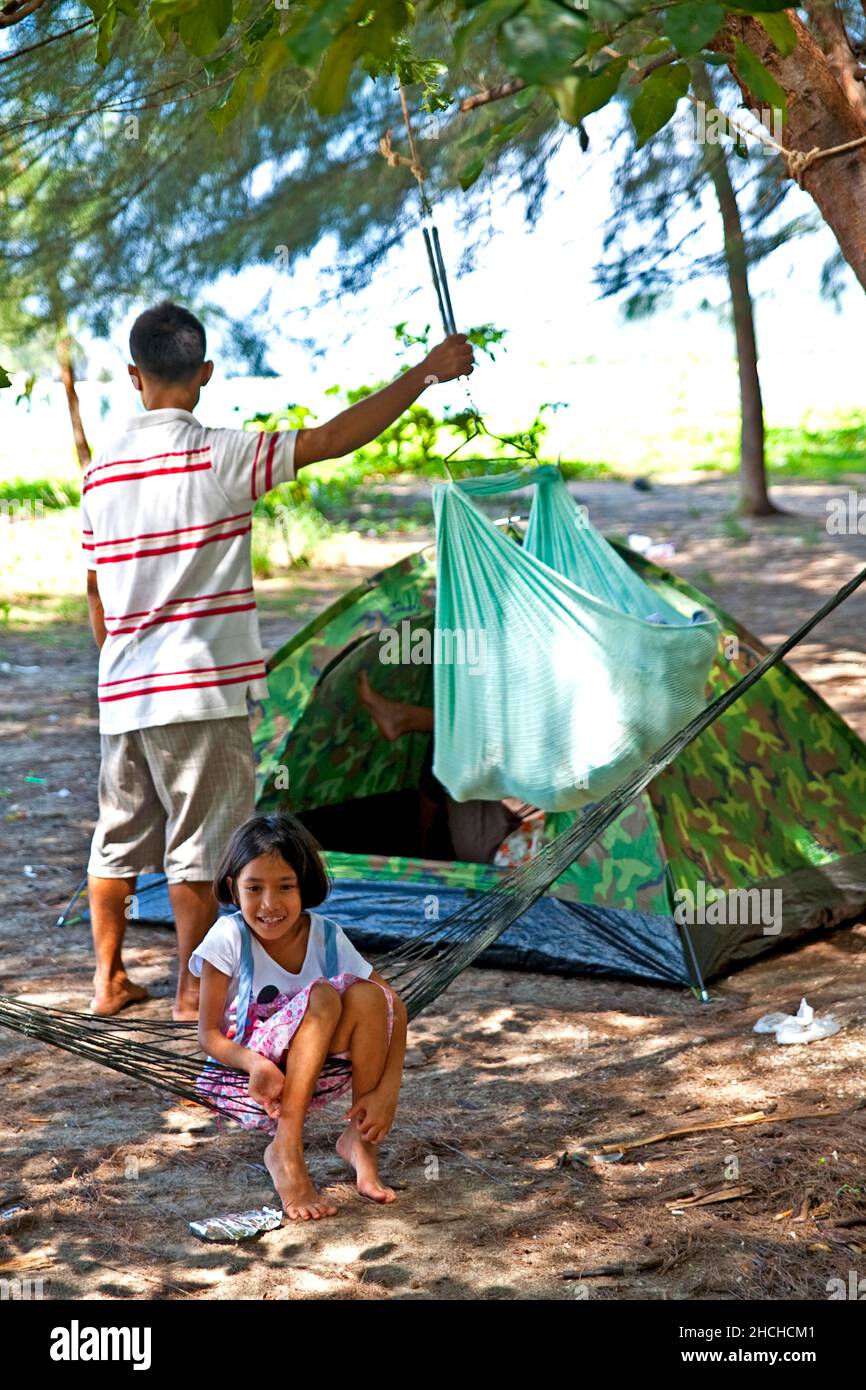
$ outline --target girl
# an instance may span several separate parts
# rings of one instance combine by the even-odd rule
[[[330,887],[316,841],[298,820],[286,814],[248,819],[232,836],[219,866],[214,886],[217,899],[240,910],[218,919],[190,958],[189,969],[201,979],[198,1038],[209,1059],[197,1085],[245,1127],[263,1130],[274,1136],[263,1157],[287,1216],[305,1221],[335,1214],[336,1210],[313,1186],[304,1161],[302,1134],[306,1112],[353,1088],[347,1125],[336,1144],[338,1154],[356,1170],[358,1191],[373,1200],[389,1204],[396,1194],[379,1180],[377,1147],[392,1125],[398,1100],[408,1020],[403,1002],[352,945],[339,926],[311,910],[324,902]],[[341,1075],[321,1075],[328,1056],[349,1060]],[[248,1073],[249,1083],[226,1077],[225,1066]]]

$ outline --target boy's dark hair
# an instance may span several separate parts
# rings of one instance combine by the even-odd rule
[[[130,353],[135,364],[146,373],[164,382],[186,381],[202,366],[206,355],[206,337],[204,328],[198,319],[187,310],[168,301],[164,301],[140,314],[132,326],[129,342]]]
[[[277,853],[296,871],[303,909],[320,905],[328,895],[331,885],[320,854],[321,846],[301,822],[291,814],[281,813],[267,816],[256,816],[243,823],[232,835],[222,855],[214,880],[214,893],[221,904],[239,906],[228,882],[229,877],[235,882],[245,866],[255,858]]]

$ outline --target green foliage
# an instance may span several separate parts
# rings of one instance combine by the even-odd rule
[[[477,417],[468,409],[439,417],[426,405],[416,401],[391,427],[347,459],[330,461],[304,469],[298,478],[274,490],[256,504],[253,556],[260,577],[273,572],[281,532],[289,565],[305,565],[322,537],[351,517],[366,529],[414,529],[420,522],[415,509],[407,516],[390,508],[384,517],[370,517],[370,509],[382,504],[370,501],[386,480],[402,475],[438,479],[445,477],[444,458],[460,446],[460,452],[450,466],[455,473],[504,471],[527,461],[527,451],[537,455],[548,428],[546,413],[561,408],[563,402],[543,403],[526,429],[499,437],[478,432]],[[258,413],[244,424],[268,431],[312,427],[318,418],[308,407],[295,403],[272,413]],[[472,328],[467,335],[478,349],[491,355],[502,343],[506,334],[491,323]],[[346,409],[387,384],[378,382],[348,389],[335,384],[325,392]],[[394,326],[395,338],[403,345],[428,347],[430,324],[412,332],[405,321]],[[586,465],[574,464],[572,476],[588,476]],[[425,504],[421,524],[430,525],[430,507]]]
[[[866,437],[866,414],[858,411],[838,411],[819,422],[806,421],[798,425],[768,426],[766,433],[767,474],[770,480],[776,482],[798,479],[820,482],[856,482],[862,473],[862,462]],[[738,424],[732,423],[729,430],[702,436],[696,426],[690,431],[689,441],[693,469],[702,472],[735,472],[738,467]]]
[[[0,480],[0,504],[5,503],[7,510],[11,507],[40,503],[43,510],[56,510],[78,506],[80,501],[80,489],[74,482],[60,482],[50,479],[26,480],[20,479]]]
[[[772,107],[781,111],[784,117],[787,110],[787,100],[784,92],[764,65],[746,45],[738,40],[735,47],[735,62],[738,72],[756,98]]]
[[[721,5],[712,3],[701,3],[695,2],[673,6],[668,10],[664,20],[665,32],[682,57],[694,56],[713,39],[724,21],[725,13]]]
[[[783,12],[760,14],[756,16],[759,22],[765,30],[782,56],[789,56],[797,46],[797,34],[787,15]]]
[[[569,125],[580,127],[589,115],[607,105],[617,91],[623,74],[627,66],[627,59],[623,57],[606,63],[594,73],[586,72],[571,74],[546,89],[554,101],[562,117]]]
[[[257,103],[265,98],[273,75],[289,62],[310,76],[309,96],[320,115],[334,116],[345,107],[355,74],[365,73],[374,80],[393,75],[406,87],[419,85],[421,106],[428,111],[446,110],[454,100],[443,79],[452,42],[454,63],[464,65],[471,52],[496,53],[508,76],[549,93],[567,124],[582,128],[585,118],[615,97],[621,73],[590,73],[584,60],[614,45],[625,61],[658,53],[659,7],[651,0],[593,0],[585,9],[561,0],[456,0],[447,13],[458,28],[439,39],[439,53],[431,56],[414,42],[414,35],[445,10],[438,0],[427,10],[403,0],[309,0],[279,11],[265,0],[150,0],[148,16],[167,49],[176,38],[189,54],[205,61],[209,81],[231,79],[210,111],[214,126],[222,132],[239,115],[252,94]],[[782,54],[790,52],[797,36],[785,13],[790,0],[745,0],[736,4],[710,0],[687,0],[667,6],[660,25],[680,59],[700,55],[719,33],[728,12],[758,16]],[[646,140],[667,122],[681,92],[678,65],[663,78],[653,71],[641,84],[648,92],[636,105],[638,127]],[[141,0],[86,0],[99,22],[99,61],[105,63],[125,19],[141,15]],[[755,54],[745,44],[737,44],[736,67],[759,99],[780,107],[779,90]],[[522,134],[526,124],[505,122],[497,139],[473,154],[460,179],[465,188],[474,183],[489,156]],[[711,55],[709,62],[725,61],[724,55]]]
[[[0,365],[0,389],[9,388],[13,384],[7,370]]]
[[[649,75],[641,85],[631,108],[631,116],[637,139],[638,149],[672,119],[679,101],[689,88],[689,73],[684,64],[675,63],[657,69]]]
[[[644,318],[669,302],[677,289],[704,277],[727,277],[728,270],[722,224],[705,216],[707,194],[714,198],[708,158],[736,153],[736,144],[725,138],[720,146],[695,140],[693,111],[686,106],[653,140],[638,148],[636,139],[620,145],[621,158],[612,180],[612,211],[604,235],[603,256],[595,271],[603,295],[619,297],[626,320]],[[778,159],[763,157],[755,166],[728,158],[728,171],[738,206],[748,269],[797,237],[811,233],[821,225],[815,214],[785,216],[784,204],[792,184],[782,176]],[[709,105],[721,102],[723,84],[731,88],[729,75],[713,73],[713,86],[707,90],[696,75]]]
[[[510,71],[530,83],[545,83],[565,74],[585,50],[590,28],[589,20],[579,13],[570,12],[554,0],[527,0],[520,11],[504,21],[501,28],[500,51]]]

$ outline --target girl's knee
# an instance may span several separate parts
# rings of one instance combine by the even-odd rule
[[[333,986],[321,980],[312,986],[309,997],[308,1008],[318,1015],[337,1018],[342,1010],[342,1001],[339,993]]]
[[[375,1011],[380,1011],[384,1014],[386,1010],[386,1001],[385,996],[380,986],[374,982],[359,980],[347,988],[344,997],[346,1007],[359,1009],[366,1012]]]

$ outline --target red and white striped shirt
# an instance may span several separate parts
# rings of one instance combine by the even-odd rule
[[[251,528],[253,502],[273,487],[294,477],[295,429],[277,433],[206,429],[185,409],[154,409],[132,419],[123,435],[91,464],[84,476],[81,504],[84,548],[90,569],[95,569],[108,635],[100,653],[98,690],[101,734],[179,722],[230,717],[246,713],[246,697],[264,698],[268,691],[252,581]]]

